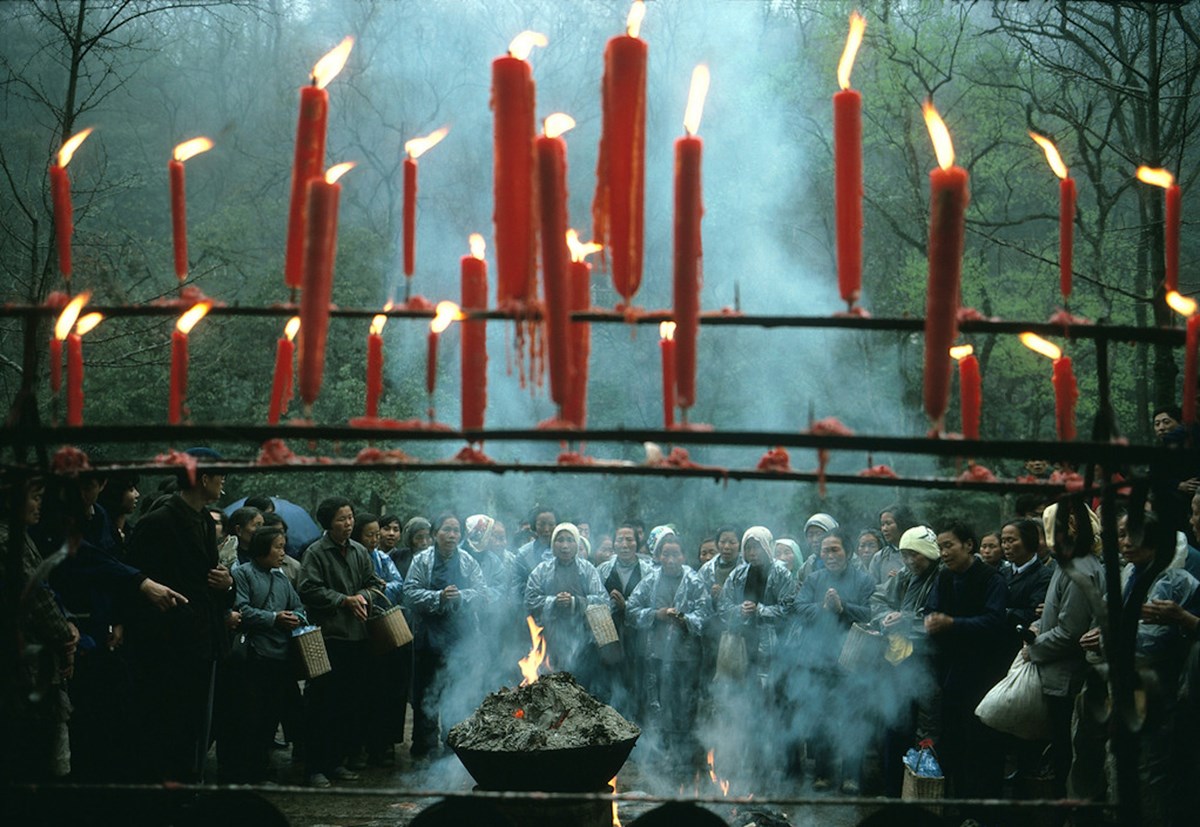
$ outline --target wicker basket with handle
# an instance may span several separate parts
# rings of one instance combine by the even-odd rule
[[[366,622],[368,635],[374,651],[378,654],[384,654],[413,641],[413,635],[407,623],[400,606],[390,605],[391,601],[381,591],[370,589],[390,607],[369,617]]]
[[[302,629],[297,629],[292,637],[298,671],[302,680],[311,680],[332,671],[321,629],[315,625]]]

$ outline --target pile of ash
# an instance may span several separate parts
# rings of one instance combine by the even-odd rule
[[[560,672],[544,676],[531,685],[517,688],[504,688],[487,696],[471,717],[450,729],[447,742],[453,749],[503,752],[523,752],[568,749],[616,744],[638,738],[641,729],[620,715],[616,710],[593,697],[568,673]]]

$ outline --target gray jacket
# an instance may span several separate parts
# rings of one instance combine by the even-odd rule
[[[1045,694],[1058,697],[1071,697],[1080,687],[1087,667],[1084,650],[1079,646],[1079,638],[1094,625],[1093,613],[1085,588],[1095,589],[1097,595],[1104,595],[1104,574],[1102,562],[1092,554],[1073,561],[1071,567],[1082,584],[1068,575],[1063,565],[1056,565],[1046,596],[1037,638],[1027,646],[1030,660],[1038,665]]]

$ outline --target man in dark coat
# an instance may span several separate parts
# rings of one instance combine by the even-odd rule
[[[130,564],[187,599],[162,615],[146,609],[131,616],[128,635],[139,672],[144,720],[142,754],[147,779],[192,782],[201,780],[210,732],[216,663],[229,652],[227,625],[234,597],[232,575],[218,560],[215,523],[205,507],[221,497],[226,475],[198,469],[180,473],[179,491],[139,521],[131,541]],[[221,459],[211,448],[193,448],[186,452],[201,462]]]

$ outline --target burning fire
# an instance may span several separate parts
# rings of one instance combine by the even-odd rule
[[[540,33],[527,30],[517,35],[511,42],[508,51],[509,55],[520,60],[526,60],[534,46],[545,47],[548,43],[547,37]]]
[[[58,153],[58,165],[64,168],[68,165],[74,153],[78,148],[95,129],[92,127],[88,127],[72,136],[63,144]]]
[[[337,182],[342,176],[356,165],[356,162],[343,162],[327,169],[325,175],[325,182],[331,185]]]
[[[291,318],[285,326],[285,334],[289,341],[293,341],[299,330],[301,322],[300,317],[296,316]]]
[[[373,335],[380,335],[387,321],[387,316],[383,314],[378,314],[373,317],[369,332]]]
[[[839,87],[844,90],[850,88],[850,76],[856,55],[862,41],[866,25],[865,19],[856,11],[851,14],[849,32],[844,50],[838,65],[837,74]]]
[[[474,233],[469,236],[469,244],[471,256],[479,260],[484,260],[486,249],[486,243],[482,234]]]
[[[676,327],[676,323],[672,321],[662,321],[659,327],[660,339],[665,340],[673,340]]]
[[[1064,180],[1068,175],[1068,169],[1065,165],[1055,145],[1048,139],[1033,132],[1029,132],[1030,137],[1041,146],[1045,153],[1048,162],[1057,177]]]
[[[55,338],[60,341],[64,341],[70,333],[76,322],[83,308],[90,299],[90,291],[86,291],[74,297],[61,312],[55,326]]]
[[[435,311],[435,317],[430,323],[430,328],[431,332],[440,334],[446,330],[452,322],[461,320],[465,318],[458,305],[450,301],[442,301],[437,304]]]
[[[76,335],[83,336],[95,328],[104,318],[102,313],[98,312],[93,312],[80,317],[75,326],[75,331]]]
[[[208,313],[212,306],[212,302],[208,301],[201,301],[194,305],[188,310],[183,313],[178,320],[176,326],[177,330],[186,336],[201,319]]]
[[[646,7],[643,0],[636,0],[632,4],[627,18],[626,27],[627,36],[634,38],[638,38],[640,33],[640,28],[646,12]]]
[[[1062,354],[1061,349],[1052,343],[1030,332],[1022,332],[1019,336],[1020,341],[1028,348],[1050,359],[1055,360],[1061,358]]]
[[[1174,182],[1174,177],[1169,171],[1159,168],[1152,168],[1145,166],[1139,166],[1136,172],[1136,176],[1139,181],[1163,188],[1168,188],[1172,186]]]
[[[931,101],[927,100],[923,105],[924,118],[932,141],[939,166],[945,171],[953,166],[955,157],[953,145],[947,127]]]
[[[1176,312],[1183,316],[1188,317],[1194,315],[1197,310],[1197,302],[1190,298],[1186,297],[1175,291],[1169,291],[1165,297],[1166,303]]]
[[[419,138],[412,139],[406,142],[404,148],[409,157],[415,160],[427,151],[438,144],[449,133],[449,127],[442,127],[427,136]]]
[[[692,74],[688,100],[684,118],[684,127],[688,136],[694,136],[698,131],[702,116],[704,104],[710,82],[710,73],[707,65],[701,64],[695,67]]]
[[[530,615],[526,617],[531,639],[531,649],[525,658],[520,659],[519,666],[523,676],[520,686],[527,686],[537,682],[539,675],[539,669],[546,660],[546,643],[542,633],[544,629],[536,623]]]
[[[956,346],[949,348],[949,355],[957,361],[959,361],[973,354],[973,346],[968,344]]]
[[[618,812],[618,802],[614,799],[612,802],[612,816],[611,821],[612,827],[622,827]],[[610,780],[608,785],[615,796],[617,789],[616,785],[617,777],[615,776]]]
[[[205,137],[198,137],[181,143],[176,146],[173,151],[173,159],[181,163],[184,162],[195,156],[211,149],[214,145],[212,141]]]
[[[714,750],[710,749],[707,753],[707,764],[710,780],[721,789],[723,796],[728,796],[730,785],[729,779],[719,779],[715,772],[714,755]]]
[[[311,74],[313,85],[320,89],[324,89],[340,72],[347,61],[355,41],[352,36],[347,36],[333,49],[325,55],[315,64]]]
[[[603,249],[603,245],[593,242],[582,243],[579,239],[577,231],[569,228],[566,232],[566,241],[570,254],[572,262],[580,262],[585,261],[587,256]]]

